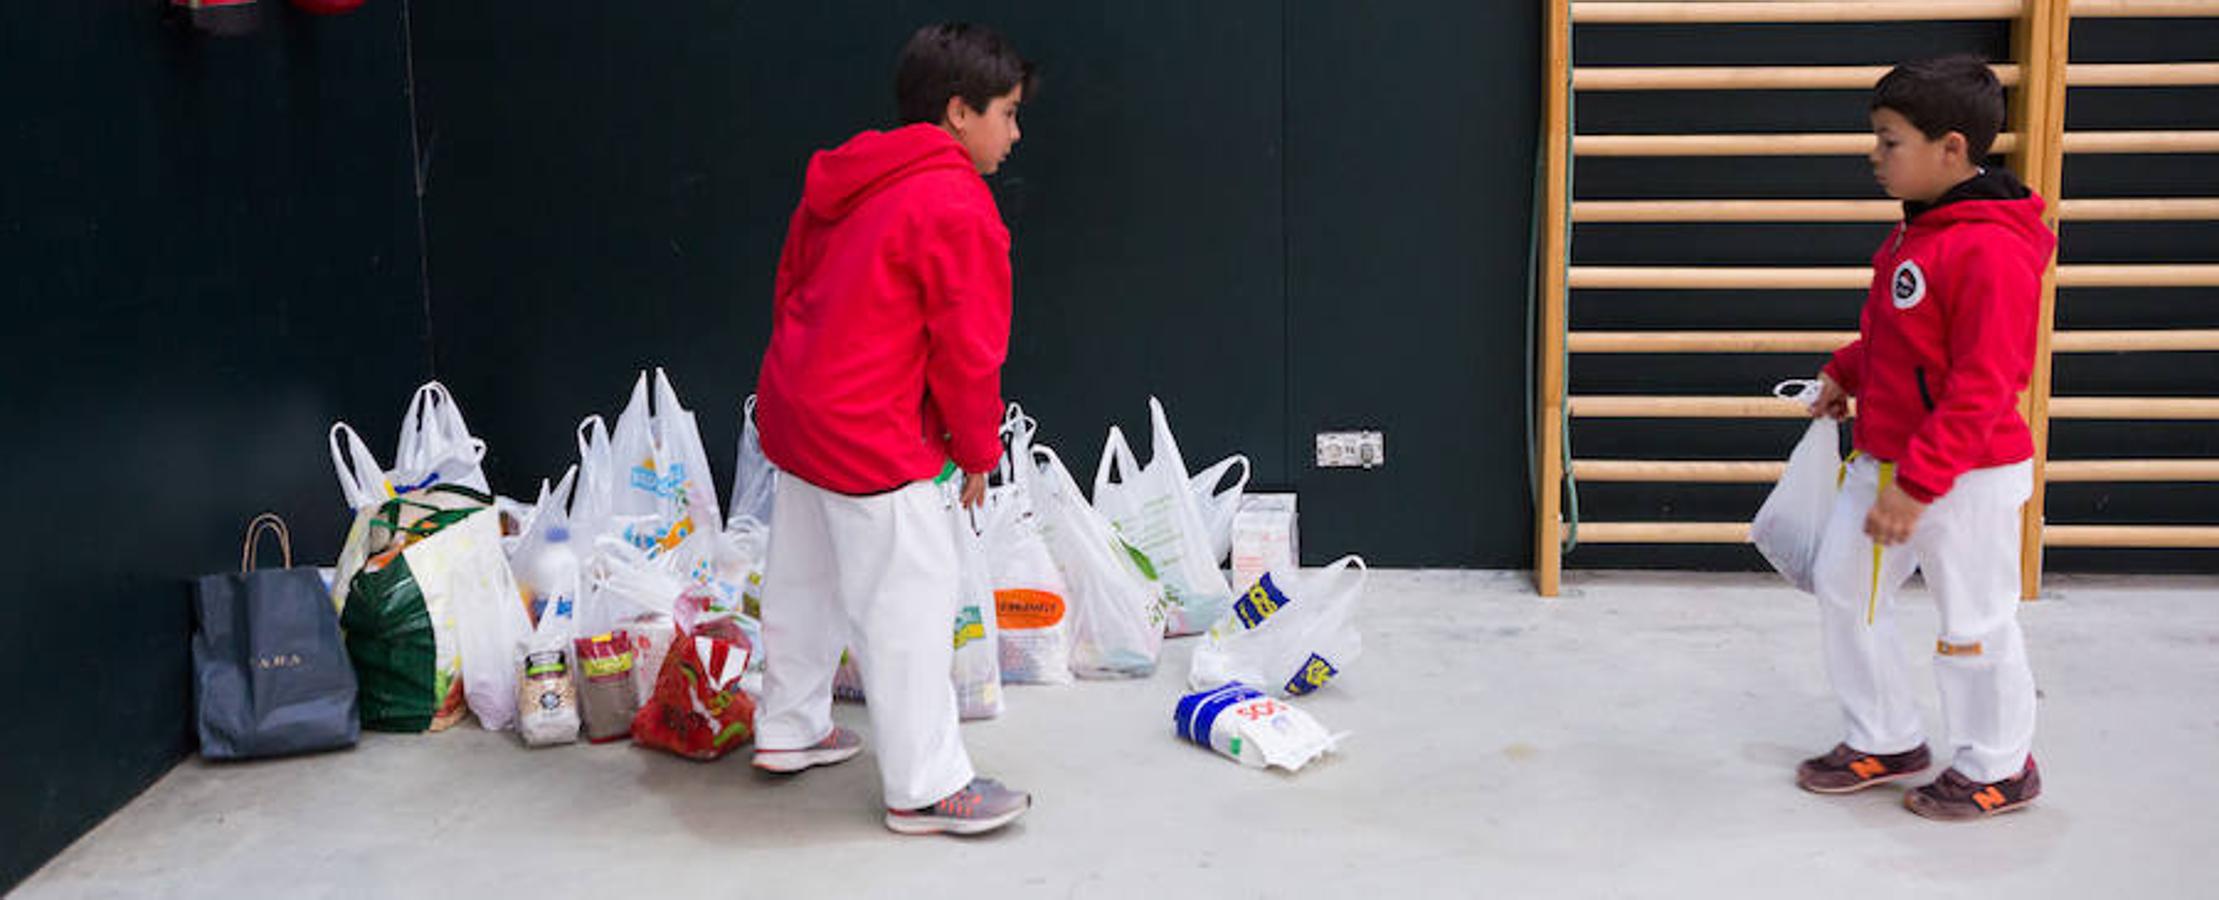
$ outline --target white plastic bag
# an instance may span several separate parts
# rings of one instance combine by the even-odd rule
[[[490,494],[481,463],[486,453],[486,443],[472,436],[457,404],[448,389],[438,381],[430,381],[418,388],[405,412],[398,437],[394,468],[395,490],[403,493],[438,483],[459,484]]]
[[[1161,403],[1151,396],[1152,458],[1146,466],[1139,465],[1121,429],[1112,426],[1095,476],[1093,504],[1127,543],[1147,556],[1167,598],[1167,633],[1178,635],[1200,632],[1222,616],[1233,594],[1217,563],[1221,559],[1200,509]]]
[[[390,475],[382,468],[357,432],[345,422],[335,422],[327,434],[331,457],[342,492],[350,508],[357,510],[375,507],[394,495]]]
[[[411,546],[407,551],[408,562],[429,606],[442,603],[455,617],[467,706],[487,730],[505,730],[515,726],[519,675],[523,652],[533,630],[500,542],[496,516],[487,507]]]
[[[1252,473],[1250,461],[1245,455],[1235,454],[1194,475],[1190,482],[1205,529],[1211,540],[1216,562],[1221,563],[1227,560],[1231,552],[1234,521],[1241,507],[1244,494]],[[1226,475],[1237,466],[1240,474],[1232,485],[1221,490],[1220,485]]]
[[[610,533],[617,476],[609,430],[601,415],[589,415],[580,422],[576,434],[579,456],[578,473],[569,510],[573,539],[583,546],[591,547],[602,536]]]
[[[1092,678],[1146,677],[1152,675],[1165,633],[1166,607],[1163,590],[1146,564],[1146,557],[1122,540],[1101,514],[1088,505],[1061,459],[1046,445],[1029,448],[1037,467],[1026,475],[1028,492],[1038,512],[1043,537],[1069,589],[1073,645],[1070,665],[1075,675]],[[1183,493],[1185,478],[1178,483]]]
[[[1028,489],[1038,476],[1028,476],[1032,422],[1013,404],[1002,434],[1008,443],[1004,463],[1004,484],[990,488],[981,524],[982,548],[995,601],[1001,677],[1004,683],[1070,684],[1072,680],[1069,588],[1041,532],[1041,523]],[[1019,458],[1029,461],[1021,466],[1011,461]]]
[[[1267,574],[1233,605],[1233,614],[1210,629],[1194,653],[1188,681],[1193,690],[1205,690],[1236,681],[1292,695],[1308,694],[1326,683],[1358,658],[1363,648],[1353,615],[1368,580],[1368,568],[1360,557],[1350,555],[1313,574],[1282,571]]]
[[[1294,772],[1320,755],[1335,749],[1340,735],[1330,734],[1312,717],[1284,701],[1272,699],[1256,688],[1238,682],[1184,696],[1177,704],[1174,714],[1176,732],[1181,739],[1216,751],[1254,769],[1272,765]]]
[[[771,519],[779,470],[767,459],[761,448],[755,417],[757,397],[751,393],[743,405],[743,424],[737,450],[732,492],[726,513],[728,517],[746,516],[767,524]]]
[[[953,519],[959,568],[957,609],[953,628],[954,656],[952,677],[957,694],[959,717],[966,720],[993,718],[1004,712],[995,598],[984,558],[983,537],[974,527],[972,511],[961,508],[950,491],[950,509]]]
[[[647,374],[641,374],[610,438],[618,481],[614,487],[612,515],[632,520],[624,536],[652,557],[673,556],[678,573],[696,581],[707,575],[714,552],[706,535],[722,522],[706,457],[693,414],[682,407],[666,374],[659,368],[654,373],[654,408],[649,410]]]
[[[1821,539],[1838,493],[1842,470],[1838,423],[1829,417],[1814,418],[1790,456],[1785,470],[1751,522],[1750,540],[1773,567],[1800,591],[1814,592],[1813,575]],[[1817,397],[1820,386],[1818,381],[1789,381],[1775,387],[1775,395],[1808,407]]]

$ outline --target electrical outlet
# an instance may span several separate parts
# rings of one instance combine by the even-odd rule
[[[1384,465],[1385,459],[1383,433],[1378,431],[1361,431],[1321,432],[1316,435],[1316,467],[1321,468],[1353,468],[1374,469]]]

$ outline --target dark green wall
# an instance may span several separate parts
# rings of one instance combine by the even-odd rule
[[[466,3],[418,7],[415,20],[438,366],[492,445],[492,476],[514,491],[569,464],[574,423],[588,411],[614,412],[636,367],[662,362],[700,418],[721,478],[767,334],[771,273],[808,153],[891,118],[890,69],[899,45],[918,24],[953,18],[993,22],[1045,67],[1044,89],[1024,113],[1024,140],[994,184],[1014,233],[1018,307],[1005,393],[1028,404],[1082,480],[1088,477],[1109,423],[1145,430],[1145,397],[1162,396],[1192,463],[1240,450],[1255,458],[1258,484],[1301,490],[1309,558],[1360,551],[1380,565],[1520,566],[1526,558],[1522,333],[1535,106],[1535,14],[1507,3],[1313,4],[1247,1],[1113,3],[1090,9],[1028,3],[686,4],[649,16],[607,5],[536,18]],[[1308,463],[1316,430],[1383,427],[1390,464],[1378,472],[1317,471]]]
[[[276,510],[291,520],[298,559],[329,562],[347,523],[322,440],[333,418],[354,417],[385,454],[408,390],[428,372],[401,20],[396,4],[378,3],[347,19],[313,22],[267,2],[268,26],[254,38],[207,42],[166,31],[154,2],[10,3],[0,18],[8,50],[0,59],[10,101],[0,193],[0,267],[10,274],[0,349],[1,488],[14,512],[0,528],[1,680],[12,686],[0,734],[0,891],[14,884],[193,750],[187,646],[191,625],[187,577],[236,567],[242,526],[259,510]]]

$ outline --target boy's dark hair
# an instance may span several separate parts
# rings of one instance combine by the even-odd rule
[[[1904,116],[1930,140],[1938,140],[1953,130],[1965,135],[1968,158],[1976,163],[1987,157],[2006,116],[2003,88],[1985,60],[1971,55],[1955,55],[1901,64],[1889,72],[1875,86],[1870,106],[1871,110],[1890,109]]]
[[[1019,56],[1014,46],[1001,34],[984,26],[965,23],[944,23],[921,27],[902,49],[897,67],[895,88],[901,124],[938,123],[944,115],[948,98],[959,95],[973,110],[983,113],[992,100],[1022,85],[1024,98],[1030,99],[1034,81],[1034,64]]]

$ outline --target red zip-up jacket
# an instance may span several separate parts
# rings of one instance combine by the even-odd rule
[[[1898,464],[1895,483],[1916,500],[1929,503],[1948,492],[1963,472],[2024,461],[2034,453],[2030,430],[2019,412],[2018,397],[2029,382],[2036,342],[2040,280],[2057,240],[2041,219],[2044,203],[2004,170],[1993,170],[1959,185],[1932,207],[1907,203],[1906,218],[1873,257],[1874,276],[1861,318],[1860,338],[1836,352],[1824,372],[1858,400],[1853,442],[1862,453]]]
[[[878,493],[939,475],[950,458],[967,473],[993,470],[1001,454],[1000,369],[1006,358],[1011,314],[1010,238],[990,192],[960,143],[937,126],[917,124],[886,132],[864,131],[836,149],[816,153],[808,166],[802,200],[792,216],[776,277],[772,337],[760,371],[756,416],[763,452],[778,468],[821,488],[854,495]]]

